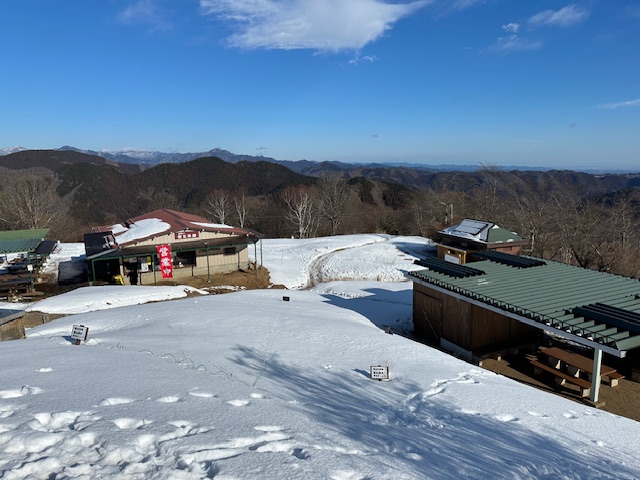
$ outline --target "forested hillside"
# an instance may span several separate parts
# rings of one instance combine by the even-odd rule
[[[161,164],[147,169],[137,165],[122,165],[97,156],[71,151],[51,151],[23,151],[0,158],[0,229],[50,227],[55,238],[78,241],[93,226],[115,223],[158,208],[169,208],[199,214],[213,221],[250,228],[272,237],[292,236],[303,237],[347,233],[375,232],[413,234],[431,236],[438,230],[466,217],[493,221],[531,240],[528,253],[600,270],[640,277],[640,175],[598,175],[569,171],[505,171],[488,166],[475,172],[431,172],[403,167],[362,168],[360,176],[336,168],[319,177],[303,175],[281,165],[268,162],[249,162],[229,163],[213,156],[182,163]]]

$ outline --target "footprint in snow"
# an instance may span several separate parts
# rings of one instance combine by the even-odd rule
[[[518,417],[508,414],[499,414],[501,415],[497,415],[493,418],[501,422],[505,422],[519,421]]]
[[[53,368],[49,367],[44,367],[36,370],[36,372],[43,373],[48,373],[53,371]]]
[[[423,397],[427,398],[430,397],[437,395],[444,392],[446,388],[439,386],[430,389],[425,392],[424,391]]]
[[[149,420],[129,418],[119,418],[112,421],[118,427],[123,430],[139,429],[143,427],[154,422]]]
[[[16,412],[14,411],[20,410],[26,408],[26,406],[24,405],[20,405],[6,404],[4,405],[0,405],[0,419],[1,419],[7,418],[11,416]]]
[[[176,421],[166,422],[176,428],[175,430],[162,436],[157,439],[158,443],[160,443],[208,432],[212,429],[210,428],[204,427],[186,420],[180,420]]]
[[[95,416],[90,412],[82,412],[65,411],[61,412],[55,412],[51,413],[47,412],[38,413],[34,415],[34,420],[27,425],[33,430],[47,432],[61,432],[70,430],[79,431],[83,430],[88,426],[96,421],[100,420],[100,417]]]
[[[236,407],[241,407],[246,406],[250,404],[250,402],[249,400],[245,400],[237,399],[238,400],[233,400],[226,402],[229,404]]]
[[[31,395],[38,394],[44,391],[40,388],[26,385],[18,389],[0,391],[0,399],[16,398]]]
[[[332,473],[329,478],[332,480],[369,480],[373,478],[373,477],[367,475],[363,475],[353,470],[340,470]]]
[[[198,391],[192,391],[188,393],[190,394],[188,395],[199,398],[212,398],[216,397],[216,394],[210,392]]]
[[[284,430],[284,428],[279,426],[270,426],[267,425],[263,426],[255,426],[254,429],[258,431],[267,432],[276,432]]]
[[[108,398],[99,403],[99,406],[113,406],[117,405],[133,403],[135,400],[130,398],[124,397],[111,397],[113,398]]]
[[[0,424],[0,434],[14,430],[18,427],[17,426],[9,424]]]
[[[548,418],[548,415],[539,413],[540,412],[532,411],[528,411],[527,414],[531,416],[536,417]]]
[[[461,409],[461,413],[474,416],[476,415],[480,415],[480,412],[470,409]]]
[[[159,398],[156,401],[160,403],[175,403],[181,401],[181,397],[177,396],[167,396]]]

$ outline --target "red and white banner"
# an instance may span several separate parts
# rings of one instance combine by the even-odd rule
[[[162,274],[162,278],[173,278],[172,272],[173,270],[173,264],[171,252],[169,243],[164,245],[158,245],[157,248],[158,256],[159,260],[160,270]]]

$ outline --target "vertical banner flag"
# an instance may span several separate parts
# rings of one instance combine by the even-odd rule
[[[158,255],[160,268],[162,274],[162,278],[173,278],[172,272],[173,268],[172,256],[169,243],[162,245],[158,245],[157,248]]]

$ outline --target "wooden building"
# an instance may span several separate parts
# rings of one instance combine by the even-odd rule
[[[503,228],[491,222],[472,219],[465,219],[458,224],[439,231],[436,236],[438,257],[453,263],[464,264],[467,260],[467,252],[490,250],[517,255],[521,253],[522,248],[529,242],[516,233]]]
[[[104,281],[108,282],[121,281],[128,284],[155,284],[162,279],[158,254],[158,246],[169,246],[172,262],[172,278],[178,280],[182,278],[243,270],[249,267],[248,245],[255,245],[259,238],[254,232],[226,225],[216,224],[196,215],[165,209],[161,209],[112,225],[93,228],[91,233],[85,235],[84,241],[91,274],[93,281]]]
[[[640,352],[640,281],[634,279],[527,256],[517,256],[495,251],[487,250],[469,253],[466,264],[460,265],[435,257],[430,257],[415,262],[425,268],[406,274],[413,283],[413,321],[415,334],[426,341],[470,361],[477,361],[484,353],[535,342],[546,333],[570,341],[574,344],[593,349],[595,363],[600,364],[603,353],[619,358],[625,358],[630,350]],[[640,356],[630,355],[631,368],[637,368]]]

